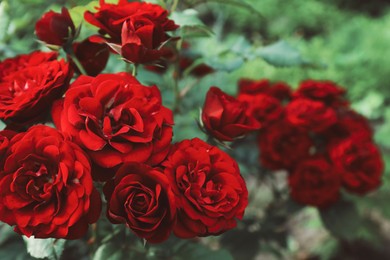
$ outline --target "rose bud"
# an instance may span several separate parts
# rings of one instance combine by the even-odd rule
[[[306,205],[315,206],[321,208],[325,208],[334,203],[339,199],[340,193],[340,177],[325,158],[319,157],[308,158],[298,163],[297,166],[289,176],[288,181],[290,189],[290,196],[297,202]]]
[[[44,42],[49,45],[63,46],[65,44],[71,39],[75,37],[76,31],[75,26],[73,22],[67,9],[64,6],[61,13],[57,13],[50,11],[44,14],[41,19],[36,22],[35,29],[36,34],[39,40]]]
[[[17,233],[30,237],[41,238],[54,238],[77,239],[82,237],[86,234],[89,224],[96,222],[100,215],[101,207],[100,195],[94,187],[92,182],[90,161],[87,156],[77,145],[66,139],[61,133],[54,129],[43,125],[37,125],[32,127],[26,132],[15,135],[11,140],[5,156],[5,161],[0,176],[0,220],[12,226]]]
[[[91,42],[89,39],[85,39],[85,40],[81,42],[77,42],[73,43],[73,50],[76,57],[86,71],[88,75],[93,76],[97,76],[105,68],[110,54],[108,46],[105,44]],[[71,64],[75,70],[80,74],[80,72],[76,65],[71,60]]]
[[[246,207],[248,203],[248,192],[244,180],[241,175],[236,161],[227,154],[218,148],[210,145],[197,138],[190,140],[185,140],[179,143],[175,144],[167,159],[163,164],[165,168],[164,172],[170,183],[175,196],[178,210],[177,215],[177,220],[174,230],[175,235],[181,238],[192,238],[198,236],[218,235],[236,226],[236,219],[242,219]]]
[[[146,165],[138,163],[128,163],[120,167],[116,174],[114,179],[106,183],[104,189],[107,200],[107,216],[110,221],[115,224],[125,223],[135,234],[151,243],[160,243],[167,239],[171,233],[176,214],[175,198],[168,181],[167,177],[161,172]]]
[[[343,186],[349,191],[358,194],[363,195],[378,188],[381,184],[381,178],[384,170],[384,166],[380,152],[376,146],[369,140],[361,138],[361,136],[355,135],[336,144],[330,145],[329,153],[333,162],[335,169],[341,176]]]
[[[232,141],[236,138],[243,136],[250,132],[260,128],[260,123],[255,118],[250,115],[246,104],[223,92],[217,87],[211,87],[207,93],[201,116],[204,127],[212,136],[221,141]]]

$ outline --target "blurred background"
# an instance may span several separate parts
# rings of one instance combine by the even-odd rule
[[[251,199],[245,219],[238,228],[219,238],[210,238],[199,241],[210,247],[228,250],[235,259],[390,259],[390,188],[389,184],[390,142],[390,7],[388,0],[357,1],[353,0],[248,0],[244,1],[222,0],[179,0],[178,10],[195,9],[200,19],[213,33],[211,37],[198,37],[190,41],[191,49],[207,58],[206,63],[218,71],[196,81],[196,88],[191,89],[183,106],[192,115],[196,115],[208,88],[213,85],[219,86],[228,93],[236,94],[236,81],[242,77],[256,79],[265,78],[286,82],[295,88],[303,79],[331,80],[346,88],[348,97],[354,109],[369,119],[375,131],[375,139],[382,152],[386,167],[381,189],[365,197],[349,196],[349,200],[354,202],[353,210],[345,210],[349,205],[340,205],[332,213],[333,224],[324,223],[319,213],[315,208],[300,206],[282,198],[278,191],[283,189],[285,179],[283,173],[271,176],[257,164],[257,154],[252,152],[249,139],[234,151],[235,158],[239,160],[241,169],[247,180]],[[67,0],[0,0],[0,60],[37,49],[45,49],[37,42],[34,32],[35,21],[48,9],[59,10],[64,5],[69,8],[89,4],[90,1]],[[0,259],[28,259],[22,239],[3,225],[0,229]],[[183,114],[176,116],[175,141],[204,135],[193,125],[193,117]],[[139,78],[146,83],[159,82],[162,88],[169,92],[168,81],[161,76],[142,70]],[[112,57],[105,71],[118,71],[124,68],[124,64],[119,62],[117,57]],[[77,256],[65,251],[64,259],[79,259],[83,252]],[[82,20],[77,8],[72,13],[72,17]],[[70,244],[68,251],[85,249]],[[278,55],[269,58],[266,54],[275,51]],[[268,183],[276,183],[277,188],[270,187]],[[263,183],[264,177],[273,179]],[[183,78],[182,86],[189,83]],[[88,25],[84,34],[88,36]],[[168,96],[164,102],[171,102]]]

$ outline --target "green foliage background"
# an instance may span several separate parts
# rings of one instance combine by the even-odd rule
[[[230,255],[237,259],[251,259],[263,257],[267,259],[366,259],[374,257],[381,259],[390,258],[390,249],[386,246],[390,241],[390,181],[389,176],[390,154],[390,10],[386,1],[314,0],[245,0],[239,1],[231,0],[221,1],[179,0],[178,11],[193,7],[197,10],[201,21],[213,31],[212,37],[199,37],[191,41],[192,48],[206,57],[203,61],[217,69],[216,73],[199,80],[189,77],[182,80],[180,88],[193,84],[182,105],[182,113],[175,117],[175,140],[204,136],[196,127],[194,119],[198,114],[206,92],[210,86],[215,85],[232,94],[236,93],[236,81],[243,77],[257,79],[266,78],[285,81],[295,88],[300,81],[308,78],[332,80],[348,89],[348,96],[356,110],[370,119],[376,131],[375,138],[382,151],[386,167],[382,186],[378,191],[364,198],[351,196],[326,212],[319,212],[313,208],[303,208],[285,199],[266,184],[274,182],[283,185],[283,177],[268,174],[259,168],[256,154],[251,150],[250,139],[235,149],[234,153],[248,182],[251,200],[244,222],[236,229],[219,238],[201,239],[203,245],[169,241],[177,247],[177,259],[181,259],[178,255],[197,255],[199,259],[211,254],[216,259],[229,259]],[[59,10],[63,5],[70,7],[86,5],[91,1],[5,0],[0,1],[0,60],[37,49],[45,49],[37,42],[34,32],[35,21],[48,9]],[[0,229],[0,259],[29,259],[21,239],[3,225]],[[169,105],[172,101],[169,75],[164,78],[141,70],[140,79],[145,83],[157,83],[163,91],[164,101]],[[67,246],[76,250],[65,249],[64,259],[71,256],[80,259],[88,259],[88,251],[74,241]],[[99,249],[94,259],[106,259],[110,252],[118,252],[114,245],[106,244],[104,249]],[[112,56],[106,71],[124,70],[124,64]],[[74,18],[85,9],[80,8],[71,12]],[[85,25],[84,34],[88,35],[90,28]],[[149,259],[164,259],[152,254]]]

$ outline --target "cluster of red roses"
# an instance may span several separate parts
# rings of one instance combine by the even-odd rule
[[[49,11],[36,24],[37,37],[52,47],[63,48],[67,53],[76,57],[83,68],[91,76],[81,75],[72,82],[72,61],[57,60],[58,53],[37,51],[0,61],[0,117],[7,125],[6,130],[0,131],[0,220],[13,226],[18,233],[39,238],[61,238],[74,239],[82,237],[88,229],[88,225],[97,221],[102,207],[101,197],[92,180],[105,182],[103,190],[107,203],[107,217],[114,224],[124,223],[139,236],[154,243],[166,240],[172,231],[181,238],[219,234],[234,227],[237,219],[241,219],[248,202],[248,193],[237,164],[230,156],[218,148],[196,138],[172,144],[173,111],[163,106],[159,88],[144,86],[133,76],[125,72],[113,74],[99,74],[104,67],[109,53],[100,42],[104,42],[130,62],[141,63],[152,61],[160,57],[162,44],[171,38],[165,33],[177,28],[174,22],[167,18],[167,12],[158,5],[120,0],[117,5],[101,2],[96,13],[86,12],[85,19],[100,28],[100,36],[95,36],[80,43],[74,43],[76,29],[67,10],[63,9],[61,14]],[[50,115],[57,129],[37,123],[50,121]]]
[[[240,80],[239,85],[239,93],[237,99],[226,94],[217,88],[211,88],[207,95],[202,114],[203,125],[208,132],[220,141],[231,141],[251,131],[260,129],[258,139],[261,165],[273,170],[286,169],[289,173],[289,185],[292,198],[300,203],[325,208],[339,199],[341,187],[350,192],[361,195],[365,194],[375,189],[380,185],[383,166],[380,152],[373,142],[371,128],[366,119],[351,109],[344,96],[345,90],[329,81],[319,81],[309,80],[302,82],[296,91],[292,92],[288,85],[280,82],[272,84],[267,80]]]

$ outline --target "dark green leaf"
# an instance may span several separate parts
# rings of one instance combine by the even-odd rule
[[[332,235],[338,238],[348,240],[355,238],[356,232],[359,228],[362,223],[362,220],[357,209],[353,203],[345,200],[340,200],[340,201],[328,208],[320,211],[321,218],[324,225]]]
[[[171,19],[175,21],[176,24],[180,25],[179,31],[182,38],[197,37],[211,36],[213,33],[198,17],[198,13],[196,10],[192,9],[187,9],[181,12],[176,12],[172,13],[171,18]]]

